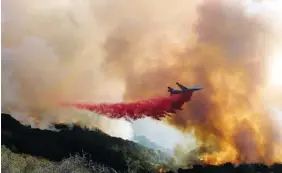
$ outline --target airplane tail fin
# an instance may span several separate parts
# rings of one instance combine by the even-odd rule
[[[168,92],[172,92],[174,90],[170,87],[168,87]]]
[[[169,91],[171,95],[173,91],[173,89],[171,87],[168,87],[168,93]]]

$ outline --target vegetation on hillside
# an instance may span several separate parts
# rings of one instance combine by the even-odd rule
[[[172,162],[172,159],[166,154],[158,150],[150,149],[136,143],[118,138],[112,137],[98,130],[92,131],[75,126],[70,129],[65,125],[56,125],[55,127],[61,131],[58,132],[46,130],[33,129],[28,126],[24,126],[7,114],[1,114],[2,124],[2,139],[1,143],[16,153],[24,153],[54,161],[59,162],[71,155],[82,155],[93,162],[102,164],[108,167],[110,167],[118,171],[124,172],[130,170],[143,173],[150,172],[150,173],[155,172],[161,167],[167,167],[166,164]]]
[[[148,148],[156,150],[159,150],[166,153],[171,154],[172,154],[173,151],[164,147],[161,146],[155,143],[149,139],[145,136],[141,135],[135,135],[133,140],[138,143]]]
[[[34,157],[29,155],[23,154],[17,154],[12,152],[7,148],[5,146],[1,146],[1,172],[4,173],[63,173],[67,172],[78,173],[119,173],[112,168],[105,166],[101,164],[89,161],[85,156],[75,155],[65,159],[59,162],[52,162],[42,158]],[[128,170],[127,173],[135,173],[135,170]]]
[[[111,137],[100,131],[91,131],[74,126],[71,130],[65,125],[57,125],[56,128],[61,130],[57,132],[45,130],[32,129],[19,123],[9,115],[2,115],[1,150],[1,172],[6,173],[60,173],[64,172],[81,173],[140,173],[151,173],[158,172],[159,168],[169,168],[167,163],[174,163],[172,159],[159,150],[148,149],[131,141],[127,141],[120,138]],[[282,164],[275,164],[269,167],[265,165],[257,164],[242,164],[237,167],[229,163],[226,164],[217,166],[207,165],[194,165],[189,169],[179,169],[177,173],[194,172],[205,172],[209,173],[214,172],[244,172],[248,173],[265,172],[274,173],[282,172]],[[172,173],[171,171],[166,173]]]

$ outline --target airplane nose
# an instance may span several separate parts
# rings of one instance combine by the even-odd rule
[[[201,86],[197,89],[200,90],[204,88]]]
[[[193,90],[194,91],[203,89],[203,86],[195,86],[197,87],[188,88],[188,90]]]

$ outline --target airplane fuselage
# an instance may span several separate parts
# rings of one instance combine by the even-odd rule
[[[190,100],[192,96],[193,92],[199,90],[203,88],[202,86],[190,87],[186,87],[182,85],[177,82],[176,84],[179,86],[180,90],[174,89],[170,87],[168,87],[168,92],[170,92],[170,95],[173,96],[177,96],[178,98],[176,101],[171,104],[171,110],[168,112],[173,113],[177,113],[174,111],[178,110],[182,110],[182,107],[184,103],[190,101]]]

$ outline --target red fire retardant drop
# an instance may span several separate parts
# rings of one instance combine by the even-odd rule
[[[176,109],[181,109],[182,105],[190,100],[193,92],[183,92],[185,93],[176,94],[165,97],[156,98],[129,103],[102,103],[98,104],[84,103],[72,103],[67,105],[75,107],[79,109],[85,109],[107,116],[111,118],[120,118],[131,119],[136,120],[145,117],[150,117],[158,120],[163,117],[164,117],[170,113],[174,113]]]

